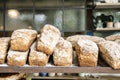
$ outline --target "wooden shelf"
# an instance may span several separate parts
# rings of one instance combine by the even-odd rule
[[[112,9],[117,8],[119,9],[120,7],[120,3],[104,3],[96,2],[96,7],[94,8],[99,9],[103,9],[108,8],[106,9],[111,8],[109,9],[114,8]]]
[[[9,66],[5,64],[4,65],[0,65],[0,73],[13,73],[14,72],[15,73],[20,72],[24,73],[24,72],[28,73],[41,72],[47,72],[62,73],[78,73],[82,72],[93,73],[120,73],[120,70],[115,70],[108,66],[109,67],[103,67],[105,66],[101,67],[103,66],[91,67],[84,67],[74,66],[74,65],[70,67],[64,67],[56,66],[48,64],[49,65],[45,66],[41,67],[43,66],[35,67],[27,65],[23,66]]]
[[[95,32],[96,31],[120,31],[120,28],[96,28]]]

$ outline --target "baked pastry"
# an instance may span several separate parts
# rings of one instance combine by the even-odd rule
[[[24,66],[26,63],[29,50],[25,52],[16,51],[10,50],[8,52],[7,60],[7,64],[11,66]]]
[[[115,34],[105,37],[105,39],[110,41],[114,41],[118,39],[120,39],[120,34]]]
[[[79,39],[76,46],[75,47],[76,51],[78,55],[78,57],[79,65],[82,66],[93,67],[97,65],[98,57],[98,48],[95,42],[91,41],[92,40]]]
[[[27,51],[28,50],[35,39],[37,35],[37,31],[28,29],[20,29],[16,30],[12,33],[11,40],[10,44],[12,45],[10,45],[12,50],[25,51]]]
[[[47,24],[41,29],[41,34],[37,41],[37,49],[36,47],[37,50],[50,55],[51,54],[52,54],[55,47],[58,42],[61,35],[60,31],[55,27],[51,25]]]
[[[8,48],[9,46],[10,37],[4,37],[0,38],[0,64],[3,64],[5,62]]]
[[[72,35],[74,36],[70,36],[66,38],[66,40],[72,43],[72,47],[75,47],[79,39],[89,39],[90,36],[86,35]]]
[[[56,46],[55,50],[54,48],[53,58],[54,64],[57,66],[71,66],[72,64],[72,58],[73,54],[72,45],[69,41],[65,40],[62,38],[61,38]]]
[[[113,68],[116,69],[120,69],[120,45],[112,41],[104,41],[100,43],[99,42],[99,46],[101,53],[102,58]]]
[[[30,50],[29,59],[29,64],[32,66],[44,66],[48,63],[49,57],[48,55],[42,52],[36,50],[36,43],[37,42],[33,43]]]

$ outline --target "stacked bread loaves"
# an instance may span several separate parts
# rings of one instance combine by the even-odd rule
[[[10,44],[10,50],[8,52],[7,61],[8,65],[15,66],[22,66],[26,64],[27,57],[28,55],[29,49],[34,40],[35,40],[37,33],[35,30],[25,29],[17,29],[19,30],[15,30],[12,34]]]
[[[21,29],[15,30],[12,34],[11,39],[7,37],[5,38],[0,38],[0,63],[4,63],[5,62],[5,58],[7,58],[7,64],[11,66],[24,66],[26,63],[28,58],[28,61],[31,66],[44,66],[48,63],[49,59],[49,56],[52,55],[53,57],[53,59],[54,65],[59,66],[71,66],[73,61],[73,51],[76,59],[76,56],[78,60],[77,60],[80,66],[84,66],[93,67],[97,65],[98,57],[99,48],[101,53],[100,53],[102,57],[109,65],[115,69],[120,69],[120,61],[119,63],[120,55],[120,45],[118,44],[120,41],[120,34],[117,34],[105,37],[105,39],[100,37],[95,36],[81,35],[76,35],[70,36],[65,39],[61,37],[61,33],[60,33],[59,29],[52,25],[48,24],[47,24],[40,30],[40,34],[41,35],[37,36],[37,31],[28,29]],[[9,47],[9,42],[10,44],[10,49],[8,49]],[[118,43],[116,43],[112,41],[116,41]],[[9,50],[8,53],[7,55],[7,50]]]

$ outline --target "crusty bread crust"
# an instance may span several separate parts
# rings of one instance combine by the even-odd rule
[[[23,29],[19,29],[17,30],[16,30],[12,33],[10,45],[12,50],[23,51],[27,51],[28,50],[35,39],[37,35],[37,32],[35,30]]]
[[[106,62],[113,68],[116,69],[120,69],[120,45],[112,41],[105,41],[100,43],[99,42],[99,46],[101,53],[101,55]]]
[[[93,66],[91,67],[97,66],[98,56],[98,48],[96,44],[97,43],[95,43],[92,41],[83,39],[79,39],[77,44],[75,48],[76,52],[77,52],[78,56],[79,65],[82,66],[86,66],[90,67]]]
[[[41,30],[41,34],[37,41],[37,45],[36,49],[39,51],[40,51],[49,55],[53,53],[55,47],[58,42],[61,35],[60,31],[58,30],[60,29],[58,29],[52,25],[46,24]]]
[[[54,64],[57,66],[71,66],[72,64],[73,58],[73,54],[72,45],[69,41],[65,40],[62,38],[60,39],[62,40],[59,40],[58,44],[57,44],[55,49],[53,55]]]

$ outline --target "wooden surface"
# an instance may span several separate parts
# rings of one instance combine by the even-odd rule
[[[95,67],[81,67],[77,66],[65,67],[57,67],[59,66],[55,67],[57,66],[51,67],[46,67],[48,66],[43,67],[39,66],[39,67],[25,66],[20,66],[22,67],[18,66],[0,66],[0,73],[6,73],[10,72],[8,73],[19,72],[25,72],[29,73],[38,72],[52,72],[59,73],[57,72],[66,73],[78,73],[82,72],[93,73],[120,73],[120,70],[115,70],[110,67],[103,67],[99,66]]]
[[[96,31],[120,31],[120,28],[96,28]]]
[[[120,3],[103,3],[97,2],[96,5],[96,9],[100,9],[111,8],[118,8],[119,10],[120,6]]]

